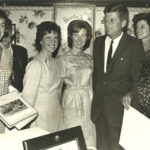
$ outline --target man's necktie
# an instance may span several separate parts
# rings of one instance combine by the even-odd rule
[[[109,48],[107,60],[107,66],[106,70],[108,70],[109,65],[112,58],[112,52],[113,40],[111,40],[110,48]]]

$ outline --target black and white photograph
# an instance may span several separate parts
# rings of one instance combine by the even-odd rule
[[[20,99],[19,99],[18,99],[14,100],[14,101],[0,106],[0,112],[6,117],[13,115],[16,113],[20,112],[18,111],[22,111],[28,108],[27,107]]]
[[[73,133],[64,132],[63,139],[69,139],[62,142],[55,143],[54,141],[49,141],[47,146],[39,148],[40,145],[33,143],[35,150],[70,150],[69,147],[81,150],[150,150],[149,138],[150,136],[150,35],[150,0],[0,0],[0,136],[5,135],[9,137],[7,143],[16,143],[9,141],[14,141],[13,135],[19,133],[24,135],[31,129],[38,129],[46,132],[49,134],[53,134],[76,127],[80,126],[83,133],[85,148],[76,147],[78,142],[71,137]],[[0,139],[0,148],[7,150],[13,149],[13,144],[5,144]],[[23,139],[18,148],[14,147],[15,150],[26,150],[23,144],[27,139]],[[16,93],[17,97],[12,97],[12,93]],[[42,142],[40,138],[38,142]]]

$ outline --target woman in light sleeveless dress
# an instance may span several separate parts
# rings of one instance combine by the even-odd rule
[[[68,45],[70,49],[70,51],[63,55],[59,57],[60,64],[61,76],[66,86],[63,93],[62,105],[64,116],[64,128],[68,128],[80,125],[82,129],[86,143],[87,146],[94,146],[95,148],[96,143],[95,126],[92,122],[90,118],[91,107],[92,95],[91,81],[93,68],[92,57],[84,52],[84,50],[85,50],[89,47],[92,33],[90,25],[87,22],[79,20],[75,20],[70,23],[68,27]]]

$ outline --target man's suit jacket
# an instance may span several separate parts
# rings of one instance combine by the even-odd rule
[[[12,45],[13,55],[13,74],[11,79],[11,83],[17,90],[21,92],[23,88],[23,79],[25,71],[25,70],[27,63],[28,60],[27,51],[24,47],[17,45]]]
[[[122,122],[123,112],[123,106],[121,102],[121,98],[131,91],[134,91],[135,89],[136,82],[140,72],[142,65],[144,57],[144,50],[141,41],[124,33],[121,39],[114,55],[110,63],[110,65],[106,74],[104,72],[104,58],[105,40],[106,36],[99,37],[95,40],[93,52],[94,67],[93,76],[93,91],[94,95],[93,96],[92,107],[91,118],[93,122],[96,122],[97,118],[103,113],[105,114],[110,124],[115,127],[120,127]]]

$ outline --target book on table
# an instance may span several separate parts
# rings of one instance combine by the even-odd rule
[[[36,110],[32,107],[31,107],[29,103],[24,100],[19,93],[15,92],[12,92],[5,95],[1,96],[0,97],[0,118],[8,128],[12,128],[14,127],[18,129],[20,129],[24,127],[26,125],[32,121],[36,118],[38,114]]]

